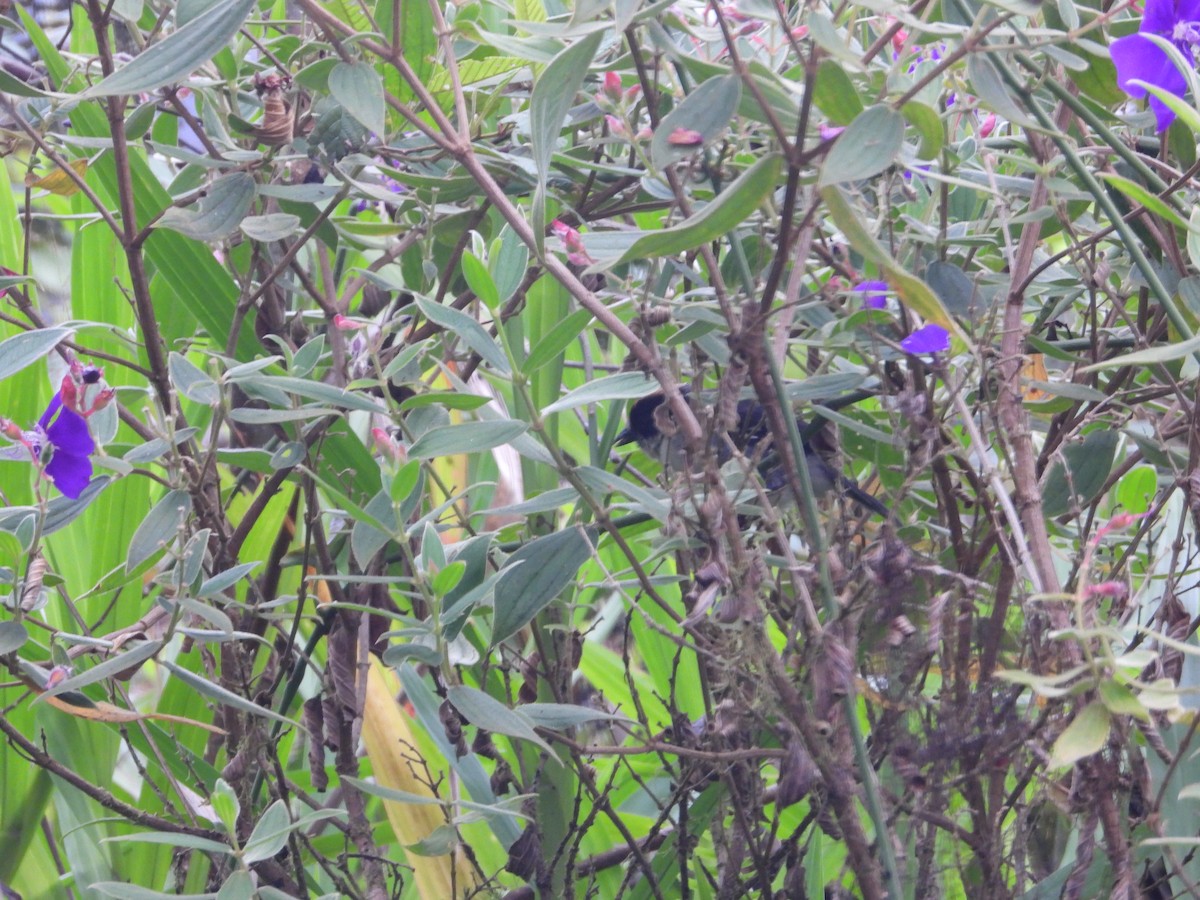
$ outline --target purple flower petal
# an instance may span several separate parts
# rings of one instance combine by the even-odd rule
[[[907,352],[914,355],[940,353],[948,350],[950,345],[949,335],[946,329],[936,324],[928,324],[914,332],[901,341],[901,347]]]
[[[61,493],[71,499],[78,498],[91,479],[93,468],[90,456],[96,449],[85,418],[62,404],[61,394],[56,394],[38,422],[38,426],[52,446],[52,456],[45,469],[45,473]]]
[[[1185,77],[1175,66],[1166,52],[1143,35],[1139,33],[1116,39],[1109,48],[1117,73],[1118,86],[1133,98],[1140,99],[1147,95],[1146,89],[1139,85],[1130,84],[1130,80],[1139,80],[1159,87],[1177,96],[1184,96],[1187,86]],[[1175,113],[1158,98],[1151,95],[1149,105],[1155,113],[1158,131],[1165,131],[1175,118]]]
[[[53,482],[56,488],[65,496],[71,499],[77,499],[90,482],[93,470],[92,462],[87,455],[79,455],[55,448],[49,464],[45,467],[45,473]]]
[[[853,288],[853,290],[864,294],[862,307],[870,309],[887,309],[887,293],[889,286],[885,281],[870,280],[857,283]]]
[[[45,431],[51,443],[57,451],[62,451],[69,454],[87,457],[95,451],[95,444],[85,419],[78,414],[62,405],[60,397],[56,395],[47,410],[39,420],[39,424]],[[57,408],[57,416],[53,414]]]

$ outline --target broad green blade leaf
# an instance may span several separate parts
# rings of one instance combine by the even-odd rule
[[[829,119],[834,125],[847,126],[863,111],[863,104],[858,92],[843,66],[832,59],[825,59],[820,65],[813,86],[813,102]]]
[[[126,842],[160,844],[170,844],[181,848],[194,849],[206,852],[225,854],[232,854],[232,848],[226,844],[195,835],[173,832],[142,832],[138,833],[113,836],[104,840],[114,842]]]
[[[269,806],[256,823],[253,830],[244,847],[243,858],[246,863],[254,863],[273,857],[286,845],[288,835],[294,827],[284,800],[277,800]]]
[[[866,179],[882,172],[894,163],[903,147],[904,129],[904,118],[899,112],[885,105],[877,105],[867,109],[854,120],[837,139],[826,159],[819,175],[818,184],[824,186]]]
[[[256,704],[168,660],[162,660],[161,664],[173,673],[175,677],[192,689],[215,703],[226,705],[248,713],[277,721],[290,726],[300,728],[299,723]]]
[[[535,731],[532,723],[521,714],[519,710],[514,710],[482,691],[465,685],[456,685],[447,690],[447,699],[469,722],[488,731],[529,740],[553,754],[553,750]]]
[[[945,128],[936,110],[926,104],[915,101],[910,101],[901,108],[902,115],[917,131],[922,139],[916,153],[918,159],[926,160],[935,159],[945,142]]]
[[[206,406],[213,406],[220,402],[220,389],[215,381],[181,354],[173,351],[168,356],[168,366],[172,384],[180,394],[189,399]]]
[[[661,169],[696,152],[699,147],[708,144],[725,132],[736,111],[741,98],[741,79],[736,75],[731,74],[703,81],[677,106],[663,118],[655,132],[651,144],[651,157],[656,167]],[[697,142],[681,143],[678,139],[680,131],[694,133]]]
[[[343,63],[336,64],[329,76],[328,84],[331,95],[354,118],[370,131],[381,137],[385,134],[385,109],[383,81],[373,66],[366,63]]]
[[[1009,121],[1027,128],[1040,129],[1036,120],[1027,113],[1023,104],[1037,102],[1031,98],[1016,98],[1012,95],[1003,78],[988,55],[983,53],[970,53],[967,59],[967,77],[973,91],[979,97],[981,104]]]
[[[415,301],[422,314],[432,322],[456,334],[498,372],[507,375],[511,370],[507,357],[493,338],[475,319],[456,309],[442,305],[422,297],[416,297]]]
[[[1117,432],[1109,429],[1100,429],[1090,433],[1082,443],[1068,444],[1061,452],[1066,464],[1065,469],[1062,460],[1054,462],[1045,480],[1042,493],[1044,514],[1052,517],[1066,514],[1076,505],[1082,508],[1092,501],[1103,487],[1112,469],[1120,436]]]
[[[119,900],[214,900],[218,895],[214,893],[194,894],[187,894],[165,893],[141,887],[125,882],[99,882],[90,885],[89,889]]]
[[[0,622],[0,654],[8,654],[20,649],[28,639],[28,633],[21,622],[13,620]]]
[[[300,217],[287,213],[273,213],[267,215],[245,217],[240,224],[241,230],[251,239],[265,242],[282,240],[294,234],[300,226]]]
[[[204,197],[200,200],[195,209],[174,207],[166,211],[155,225],[161,228],[168,228],[200,241],[211,241],[223,238],[235,231],[248,212],[255,198],[255,183],[252,177],[242,172],[237,172],[215,179]]]
[[[178,537],[180,528],[192,508],[191,497],[186,491],[174,490],[167,493],[151,510],[135,533],[131,541],[126,561],[126,572],[132,572]]]
[[[543,416],[591,403],[644,397],[660,389],[658,382],[648,379],[640,372],[626,372],[589,382],[546,407],[542,412]]]
[[[562,531],[535,539],[518,550],[508,559],[494,589],[495,607],[492,642],[497,645],[510,637],[527,624],[573,581],[580,567],[590,558],[593,548],[593,537],[580,527],[568,527]]]
[[[537,238],[539,255],[542,251],[545,223],[545,193],[552,155],[556,150],[560,131],[602,39],[602,33],[598,30],[579,40],[559,53],[544,70],[534,86],[530,103],[531,143],[537,174],[537,184],[534,203],[534,231]]]
[[[158,653],[162,646],[162,641],[151,640],[109,658],[87,670],[65,680],[44,692],[38,699],[78,689],[125,672],[130,672]]]
[[[258,0],[223,0],[137,56],[130,62],[82,94],[84,98],[143,93],[180,81],[211,58],[228,44],[256,5]]]
[[[655,257],[672,255],[693,249],[729,233],[753,214],[774,189],[780,172],[782,158],[778,153],[771,153],[759,160],[702,209],[679,225],[661,231],[645,233],[617,260],[616,264]]]
[[[418,459],[442,457],[462,453],[482,452],[509,443],[529,429],[526,424],[511,420],[491,421],[473,422],[432,428],[416,440],[409,449],[409,457]]]
[[[23,332],[0,342],[0,380],[8,378],[47,354],[62,341],[75,333],[75,329],[63,327],[54,327]]]
[[[1081,710],[1054,743],[1048,765],[1049,769],[1059,769],[1098,752],[1103,748],[1108,738],[1111,722],[1111,715],[1101,701],[1093,701]]]
[[[564,730],[589,722],[603,720],[614,720],[631,721],[626,717],[585,706],[551,703],[532,703],[519,706],[516,710],[538,727],[556,730]]]

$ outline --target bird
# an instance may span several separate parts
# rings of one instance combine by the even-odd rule
[[[636,400],[629,408],[626,428],[616,436],[615,445],[636,443],[650,457],[660,462],[666,470],[679,472],[686,468],[685,440],[674,423],[673,415],[663,393],[657,392]],[[782,494],[788,483],[779,454],[771,452],[769,445],[771,435],[763,405],[751,398],[738,401],[735,426],[728,433],[728,442],[719,434],[710,440],[718,462],[723,465],[731,458],[730,444],[736,447],[748,458],[759,460],[758,471],[768,492]],[[890,511],[880,500],[865,491],[851,479],[838,472],[806,442],[803,447],[813,493],[819,498],[836,490],[868,510],[885,518],[890,517]],[[680,389],[687,399],[691,389],[685,386]]]

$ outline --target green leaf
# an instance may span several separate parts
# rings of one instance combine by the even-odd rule
[[[757,210],[759,206],[774,190],[781,168],[781,155],[772,152],[759,160],[701,210],[677,226],[660,231],[646,233],[635,241],[617,260],[617,264],[656,257],[672,255],[693,249],[729,233]]]
[[[735,73],[724,76],[712,78],[702,82],[677,106],[662,119],[655,131],[651,143],[651,159],[659,170],[695,153],[701,145],[707,145],[725,132],[736,111],[741,98],[741,80]],[[696,132],[701,139],[697,144],[677,145],[672,143],[672,136],[679,129]]]
[[[495,311],[499,305],[500,299],[497,287],[484,263],[469,250],[463,253],[460,263],[463,276],[472,291],[490,311]]]
[[[132,834],[118,835],[102,839],[106,842],[125,842],[169,845],[184,849],[192,849],[210,853],[232,855],[232,848],[226,844],[199,836],[175,832],[142,832]],[[121,893],[121,897],[130,896]]]
[[[248,865],[273,857],[286,845],[288,836],[294,827],[286,805],[280,798],[270,805],[257,822],[244,847],[242,858]]]
[[[915,101],[908,101],[900,110],[905,119],[913,126],[920,136],[920,142],[916,154],[918,159],[929,160],[937,157],[945,143],[945,128],[936,110],[926,104]]]
[[[329,74],[328,87],[331,95],[354,118],[370,131],[382,138],[386,131],[384,91],[383,81],[373,66],[367,63],[342,63],[337,64]]]
[[[173,351],[168,356],[168,366],[172,384],[180,394],[189,399],[206,406],[216,406],[220,401],[220,389],[215,381],[181,354]]]
[[[559,357],[571,343],[578,341],[593,317],[591,312],[585,309],[580,309],[573,312],[563,319],[541,338],[533,347],[526,358],[522,367],[525,374],[529,375]]]
[[[205,580],[194,594],[198,598],[204,598],[223,594],[225,590],[240,581],[255,568],[262,563],[255,561],[238,564]]]
[[[843,126],[849,125],[863,110],[863,104],[853,83],[846,72],[844,67],[832,59],[824,59],[818,68],[817,76],[814,80],[813,102],[834,125]]]
[[[925,280],[945,307],[953,314],[967,318],[974,318],[981,310],[982,303],[973,281],[960,267],[951,263],[935,260],[926,267]]]
[[[967,76],[973,93],[977,95],[982,105],[1009,121],[1027,128],[1040,129],[1035,119],[1028,115],[1020,101],[1012,96],[995,64],[986,53],[970,53],[967,58]],[[1037,102],[1031,98],[1027,102]]]
[[[124,66],[80,95],[86,98],[145,93],[181,80],[205,63],[228,44],[257,4],[257,0],[222,0],[157,43],[152,45]]]
[[[508,375],[511,371],[507,357],[493,338],[475,319],[456,309],[442,305],[423,297],[418,296],[414,299],[417,306],[429,321],[456,335],[499,373]]]
[[[236,230],[250,209],[255,197],[255,183],[252,177],[241,171],[215,179],[195,209],[173,207],[165,212],[155,225],[160,228],[168,228],[200,241],[210,241],[222,239]]]
[[[593,721],[607,720],[616,721],[629,721],[626,717],[606,712],[595,708],[569,704],[545,703],[532,703],[519,706],[517,710],[537,727],[560,731]]]
[[[1144,721],[1150,721],[1149,712],[1129,687],[1113,680],[1106,680],[1099,683],[1098,690],[1099,698],[1106,708],[1114,715],[1129,715]]]
[[[525,423],[512,420],[496,420],[464,423],[433,428],[421,435],[409,448],[409,457],[417,459],[426,459],[463,453],[482,452],[511,442],[529,429]]]
[[[1093,701],[1081,710],[1054,743],[1048,765],[1049,769],[1059,769],[1073,764],[1102,750],[1108,737],[1112,718],[1107,708],[1100,701]]]
[[[89,890],[96,891],[103,895],[123,900],[214,900],[218,895],[214,893],[190,894],[165,893],[145,888],[126,882],[97,882],[89,885]]]
[[[151,640],[140,644],[131,649],[111,657],[85,671],[71,677],[46,690],[39,698],[56,695],[71,691],[76,691],[85,686],[134,670],[147,660],[155,656],[162,647],[162,641]]]
[[[0,342],[0,380],[6,379],[25,368],[50,352],[61,342],[74,334],[75,329],[63,327],[54,327],[22,332]]]
[[[240,869],[232,873],[225,881],[217,895],[217,900],[254,900],[256,894],[253,876],[248,870]]]
[[[192,689],[216,703],[226,705],[248,713],[277,721],[289,726],[299,728],[299,724],[288,718],[256,704],[168,660],[161,660],[160,664],[165,667],[177,678]]]
[[[529,249],[510,226],[506,225],[502,231],[499,241],[493,244],[493,251],[489,258],[490,271],[501,302],[507,301],[514,295],[528,271]]]
[[[421,795],[388,787],[345,775],[340,775],[340,781],[351,785],[362,793],[378,797],[395,802],[418,805],[441,805],[442,801],[437,797]]]
[[[21,622],[13,620],[0,621],[0,655],[11,653],[21,648],[28,639],[28,633]]]
[[[1116,498],[1122,508],[1131,513],[1141,513],[1147,511],[1157,492],[1157,473],[1153,466],[1139,466],[1130,470],[1118,483]]]
[[[1180,342],[1157,345],[1149,348],[1109,359],[1079,369],[1080,372],[1089,372],[1108,368],[1129,367],[1141,367],[1178,360],[1200,351],[1200,335]]]
[[[884,104],[864,109],[837,139],[826,158],[819,175],[818,185],[822,187],[841,183],[867,179],[884,171],[894,163],[903,147],[904,119],[900,113]]]
[[[249,238],[259,241],[277,241],[282,240],[292,235],[298,230],[301,221],[298,216],[288,213],[273,213],[268,215],[256,216],[248,216],[242,219],[240,223],[241,231]]]
[[[1054,463],[1045,479],[1042,493],[1044,514],[1051,517],[1067,514],[1077,505],[1082,508],[1092,501],[1103,487],[1111,471],[1120,435],[1112,429],[1100,429],[1090,433],[1082,443],[1071,444],[1064,447],[1061,454],[1066,463],[1065,469],[1061,458]]]
[[[644,397],[660,389],[658,382],[647,378],[642,372],[625,372],[588,382],[543,409],[541,414],[544,416],[592,403]]]
[[[126,573],[132,572],[143,563],[162,550],[179,536],[180,529],[192,507],[190,494],[182,490],[171,490],[151,510],[137,530],[131,540],[126,561]]]
[[[538,538],[526,544],[509,557],[495,586],[494,595],[495,608],[492,643],[498,644],[515,634],[556,598],[574,579],[579,569],[591,556],[593,549],[591,536],[580,527],[569,527],[558,532]]]
[[[454,708],[472,724],[485,730],[531,741],[553,755],[552,749],[536,732],[532,723],[518,710],[514,710],[479,689],[463,685],[456,685],[448,689],[447,698]]]
[[[538,243],[538,253],[542,253],[545,227],[545,191],[552,157],[557,147],[559,133],[597,51],[603,35],[601,31],[595,31],[566,48],[551,61],[533,87],[530,103],[530,118],[532,153],[537,174],[533,227]]]

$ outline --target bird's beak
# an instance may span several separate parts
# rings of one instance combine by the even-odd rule
[[[631,429],[627,427],[618,434],[614,440],[614,446],[621,446],[633,443],[637,440],[636,436]]]

